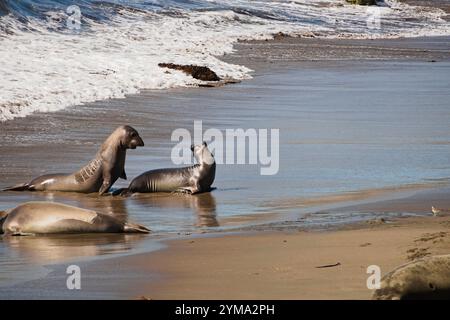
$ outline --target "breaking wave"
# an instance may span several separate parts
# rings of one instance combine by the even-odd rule
[[[34,112],[52,112],[71,106],[104,99],[123,97],[143,89],[161,89],[180,86],[196,86],[201,82],[181,72],[158,67],[158,63],[196,64],[210,67],[221,77],[240,79],[249,78],[251,70],[243,66],[223,62],[218,57],[233,50],[233,45],[237,40],[267,39],[279,32],[293,35],[335,38],[376,38],[450,35],[450,24],[443,19],[445,13],[439,9],[410,6],[393,0],[380,1],[378,7],[370,7],[349,5],[343,0],[250,1],[238,0],[186,0],[158,1],[140,0],[130,1],[108,0],[101,1],[91,0],[78,1],[60,0],[0,0],[0,122],[25,116]],[[380,28],[374,26],[377,17],[381,18]]]

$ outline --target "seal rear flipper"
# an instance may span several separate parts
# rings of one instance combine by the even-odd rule
[[[27,183],[23,183],[21,184],[20,184],[13,186],[2,189],[0,191],[4,192],[5,191],[35,191],[34,186],[30,185]]]
[[[152,231],[146,227],[142,225],[126,222],[124,225],[124,232],[127,233],[149,233]]]
[[[30,233],[18,231],[13,231],[7,230],[5,231],[3,236],[6,237],[24,236],[35,236],[36,234],[34,233]]]

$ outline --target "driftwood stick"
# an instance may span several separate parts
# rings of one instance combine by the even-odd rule
[[[333,264],[318,266],[314,267],[317,268],[326,268],[335,267],[341,265],[341,264],[342,263],[338,262],[334,264]]]

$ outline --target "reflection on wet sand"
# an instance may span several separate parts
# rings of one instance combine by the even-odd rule
[[[134,194],[131,200],[134,203],[140,206],[144,209],[149,209],[153,207],[166,208],[181,208],[190,209],[195,212],[197,218],[196,227],[218,227],[219,223],[217,219],[216,206],[216,201],[211,192],[207,192],[194,195],[171,193],[172,194],[164,193]]]
[[[81,208],[93,210],[97,212],[110,215],[122,221],[128,220],[129,214],[126,206],[125,199],[120,197],[104,196],[99,196],[95,193],[88,194],[84,194],[64,192],[48,192],[43,195],[47,201],[53,201],[64,202]]]
[[[103,255],[107,254],[122,253],[133,248],[139,240],[143,240],[145,236],[138,234],[88,234],[76,235],[72,234],[70,235],[56,235],[16,237],[16,236],[3,237],[3,242],[11,249],[31,262],[39,264],[48,264],[75,259],[82,257],[89,257]]]
[[[152,215],[152,208],[186,209],[195,213],[196,219],[195,227],[219,227],[217,218],[215,197],[209,192],[196,195],[159,193],[147,194],[137,194],[130,198],[107,196],[99,196],[95,194],[87,194],[52,192],[43,193],[37,192],[32,194],[32,201],[57,201],[82,208],[94,210],[98,212],[111,215],[123,221],[136,218],[136,213]],[[146,235],[136,234],[69,234],[65,235],[48,235],[17,237],[3,237],[2,241],[6,246],[7,250],[11,250],[28,261],[39,264],[48,264],[81,258],[99,256],[108,254],[121,253],[132,250],[141,240],[145,239]],[[14,202],[21,203],[23,199],[19,197],[13,197]]]

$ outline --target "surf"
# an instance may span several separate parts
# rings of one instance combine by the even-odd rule
[[[220,77],[243,80],[251,78],[251,70],[245,66],[222,62],[219,57],[233,51],[233,45],[239,40],[259,40],[270,39],[280,32],[286,35],[331,38],[378,38],[450,35],[450,24],[442,18],[446,15],[442,10],[410,6],[393,0],[386,0],[374,9],[329,0],[313,1],[302,0],[292,1],[139,1],[116,1],[22,0],[16,1],[0,0],[0,63],[1,67],[0,88],[0,122],[26,116],[36,112],[55,112],[72,106],[139,93],[142,89],[162,89],[199,86],[203,82],[176,70],[167,70],[157,65],[163,63],[207,66]],[[76,4],[80,9],[80,29],[71,29],[66,26],[72,13],[66,9]],[[367,22],[373,13],[369,10],[376,10],[382,17],[381,28],[372,28]]]

